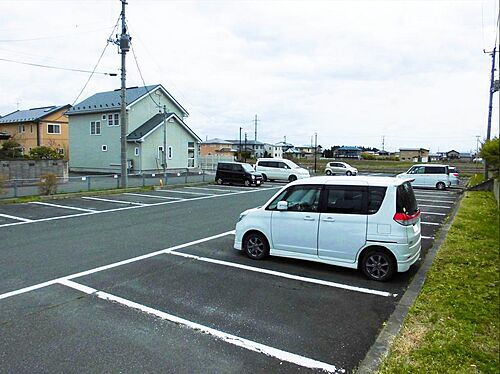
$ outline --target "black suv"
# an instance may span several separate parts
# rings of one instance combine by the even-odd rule
[[[235,183],[244,184],[245,186],[249,186],[253,185],[260,186],[263,182],[262,174],[258,173],[253,169],[251,165],[247,163],[229,162],[218,162],[217,169],[215,179],[217,184],[230,183]]]

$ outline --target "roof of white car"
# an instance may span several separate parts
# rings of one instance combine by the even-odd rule
[[[388,177],[366,176],[319,176],[298,180],[292,183],[295,185],[312,184],[339,185],[381,186],[395,186],[400,185],[409,179],[404,178]]]
[[[412,165],[412,167],[417,166],[438,167],[445,167],[450,165],[444,164],[414,164],[416,165]]]

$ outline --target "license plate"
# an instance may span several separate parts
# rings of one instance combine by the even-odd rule
[[[261,181],[257,181],[256,184],[259,185],[261,184]]]

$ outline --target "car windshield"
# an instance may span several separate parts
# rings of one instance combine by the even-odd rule
[[[244,163],[243,165],[242,163],[242,166],[245,171],[252,172],[254,171],[253,167],[249,164],[248,163]]]

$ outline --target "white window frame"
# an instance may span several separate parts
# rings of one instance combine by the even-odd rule
[[[61,133],[61,125],[59,124],[51,123],[47,123],[47,134],[54,135],[60,135]],[[49,132],[49,126],[53,126],[55,128],[53,129],[58,128],[58,132]]]
[[[139,147],[135,147],[134,150],[134,154],[135,156],[139,156],[140,154],[140,152]]]
[[[23,124],[19,124],[18,127],[18,132],[20,133],[24,133],[25,131],[25,125]]]
[[[90,121],[90,132],[89,132],[91,136],[100,136],[101,134],[101,122],[99,121]],[[94,133],[92,133],[92,124],[94,124]],[[99,130],[98,134],[97,132],[97,125],[98,123]]]
[[[187,146],[187,167],[190,168],[194,168],[195,166],[196,153],[195,151],[196,143],[194,142],[188,142]],[[191,149],[193,152],[193,157],[191,158],[189,157],[189,153]],[[191,148],[188,144],[193,143],[193,145]],[[191,163],[190,161],[192,160],[192,165],[189,164]]]
[[[108,150],[108,148],[106,144],[102,144],[104,145],[101,145],[101,151],[103,152],[107,152]]]
[[[173,157],[173,151],[172,146],[168,146],[168,151],[167,155],[169,160],[171,160]]]
[[[158,159],[161,161],[163,161],[163,146],[158,146]]]
[[[118,113],[111,113],[107,115],[108,127],[119,126],[120,124],[120,114]]]
[[[57,153],[61,155],[64,155],[65,153],[64,148],[57,148]]]
[[[101,118],[102,121],[106,121],[107,119],[107,115],[105,114],[103,114]]]

